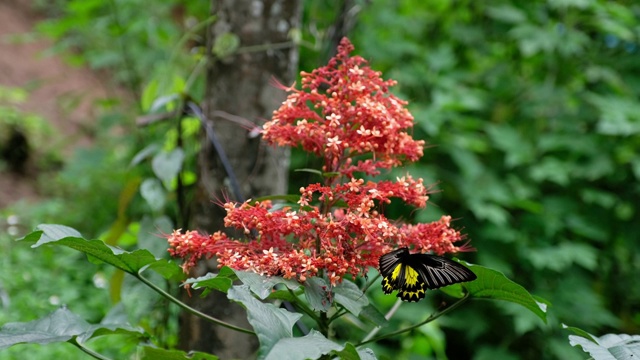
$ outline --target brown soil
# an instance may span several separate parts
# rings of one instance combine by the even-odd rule
[[[38,36],[36,41],[20,42],[14,40],[22,35],[33,34],[34,26],[41,17],[32,10],[30,0],[0,0],[0,86],[9,87],[24,87],[36,85],[25,104],[20,107],[22,111],[40,115],[51,124],[57,134],[63,138],[54,141],[65,144],[62,153],[69,154],[74,148],[91,144],[91,138],[86,129],[92,129],[96,118],[93,111],[95,101],[109,97],[110,91],[98,74],[87,68],[70,66],[58,57],[43,55],[44,51],[52,45],[50,41]],[[0,209],[21,200],[32,202],[40,199],[35,182],[35,170],[27,171],[26,175],[13,174],[6,170],[0,170]],[[73,99],[78,102],[70,110],[64,103],[64,99]],[[31,143],[31,148],[38,145]]]

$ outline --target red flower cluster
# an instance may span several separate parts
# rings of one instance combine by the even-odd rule
[[[369,175],[378,175],[381,168],[388,169],[402,164],[403,160],[416,161],[423,155],[424,140],[414,140],[406,131],[413,127],[413,117],[405,107],[406,102],[389,93],[389,87],[397,83],[393,80],[383,80],[380,73],[369,68],[363,58],[349,55],[355,47],[345,38],[340,42],[337,55],[325,66],[308,73],[302,72],[302,89],[284,88],[291,93],[281,107],[274,113],[271,121],[264,124],[263,138],[267,142],[281,146],[300,146],[307,151],[324,158],[323,172],[338,172],[348,178],[352,177],[354,172],[363,172]]]
[[[404,107],[405,102],[388,93],[388,87],[394,84],[392,80],[382,81],[379,73],[370,69],[362,58],[348,56],[354,48],[347,39],[342,39],[337,56],[325,67],[303,74],[303,91],[288,89],[292,93],[279,110],[274,112],[273,120],[265,124],[263,136],[268,142],[281,145],[297,146],[323,157],[325,162],[323,171],[328,174],[325,184],[312,184],[300,189],[301,195],[296,206],[274,208],[270,201],[256,202],[248,201],[242,204],[226,203],[225,226],[243,230],[250,240],[244,241],[230,238],[222,232],[206,235],[191,231],[184,233],[178,230],[168,237],[171,255],[184,258],[183,268],[187,272],[200,258],[216,256],[220,265],[267,275],[278,275],[303,282],[309,277],[322,274],[335,286],[346,274],[357,276],[371,266],[377,266],[379,257],[395,248],[405,246],[421,252],[431,251],[440,254],[468,250],[465,246],[454,246],[462,237],[461,233],[450,227],[450,216],[444,216],[434,223],[411,225],[394,223],[378,212],[378,208],[396,197],[417,208],[426,207],[428,190],[421,179],[416,180],[408,175],[395,181],[366,182],[353,176],[355,172],[378,175],[379,169],[397,166],[404,161],[415,161],[422,155],[423,141],[414,141],[407,132],[413,125],[413,118]]]

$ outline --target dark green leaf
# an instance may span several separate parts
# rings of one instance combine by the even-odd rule
[[[169,152],[161,152],[155,155],[152,161],[152,168],[156,176],[166,184],[169,184],[172,179],[176,177],[181,170],[185,155],[183,150],[180,148],[176,148]]]
[[[267,298],[267,299],[272,300],[281,300],[290,302],[294,302],[298,301],[298,299],[296,295],[290,291],[288,290],[274,290]]]
[[[351,313],[358,317],[363,308],[369,304],[367,296],[351,281],[344,279],[342,282],[333,288],[335,302],[341,305]]]
[[[92,261],[104,262],[131,274],[136,274],[147,267],[152,269],[166,278],[175,280],[185,278],[181,268],[174,263],[165,259],[156,259],[149,251],[141,249],[132,252],[128,252],[118,248],[110,246],[99,240],[86,240],[82,238],[74,237],[65,237],[74,232],[62,231],[67,227],[57,226],[44,226],[40,225],[41,232],[33,232],[41,235],[39,240],[32,247],[38,247],[45,244],[63,245],[87,254]]]
[[[126,323],[119,323],[112,321],[108,321],[103,324],[94,325],[90,324],[66,308],[62,307],[43,318],[29,322],[23,323],[8,323],[0,328],[0,349],[6,348],[20,343],[45,344],[56,342],[64,342],[75,339],[80,343],[85,342],[93,337],[110,334],[132,335],[137,337],[141,337],[143,333],[142,329],[132,327]]]
[[[277,308],[273,304],[263,303],[253,297],[247,285],[232,286],[228,292],[228,298],[243,305],[247,311],[247,317],[249,322],[253,327],[258,337],[260,344],[258,355],[259,358],[264,358],[281,339],[293,337],[292,326],[303,316],[300,314],[292,313],[284,309]]]
[[[322,172],[316,169],[308,168],[297,168],[299,169],[295,169],[294,172],[304,172],[314,174],[320,176],[324,175],[323,174]]]
[[[465,293],[462,284],[454,284],[438,289],[441,291],[445,293],[450,296],[457,298],[461,298],[464,297]]]
[[[201,277],[187,279],[184,284],[193,284],[193,288],[196,289],[204,288],[208,290],[204,293],[206,294],[211,290],[215,290],[227,293],[231,287],[233,283],[237,278],[235,271],[228,267],[224,265],[217,274],[209,273]]]
[[[505,277],[502,273],[488,268],[476,265],[466,264],[477,276],[477,280],[464,284],[471,296],[479,298],[487,298],[508,301],[524,306],[546,322],[546,311],[547,305],[536,301],[526,289]]]
[[[186,352],[179,350],[170,350],[148,346],[144,346],[142,349],[141,360],[215,360],[219,359],[218,357],[213,355],[201,352],[194,351]]]
[[[591,338],[574,335],[569,335],[570,344],[573,346],[579,345],[585,352],[589,353],[594,360],[635,360],[640,358],[640,335],[612,334],[608,334],[601,337]]]
[[[276,342],[273,347],[266,356],[264,360],[288,360],[311,359],[316,359],[333,351],[341,351],[344,347],[326,338],[319,332],[315,330],[311,330],[309,334],[303,337],[296,338],[290,337],[283,338]]]
[[[346,343],[344,349],[340,351],[335,351],[335,354],[339,356],[339,359],[344,360],[373,360],[377,359],[374,352],[368,348],[356,349],[354,345],[350,343]]]
[[[330,288],[324,279],[317,277],[313,277],[308,279],[304,284],[305,292],[305,296],[309,304],[314,311],[327,311],[331,307],[332,301],[332,296]]]
[[[597,341],[596,341],[594,336],[583,330],[579,328],[575,327],[568,326],[564,324],[562,324],[563,329],[566,329],[574,333],[574,334],[587,339],[591,341],[595,344],[597,344]]]
[[[34,248],[43,244],[56,241],[64,238],[69,237],[82,238],[82,235],[76,230],[70,227],[64,225],[50,224],[41,224],[36,226],[36,230],[42,231],[38,239],[36,244],[31,247],[35,247]],[[25,238],[29,237],[35,239],[37,231],[33,233],[25,236]]]
[[[264,276],[248,271],[242,271],[236,270],[235,272],[237,276],[242,282],[250,287],[251,291],[261,299],[266,299],[271,294],[274,287],[279,284],[283,284],[288,288],[292,290],[298,289],[301,285],[296,281],[275,276],[271,277]]]

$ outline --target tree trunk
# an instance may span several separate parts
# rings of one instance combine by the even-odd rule
[[[212,7],[216,20],[208,30],[207,48],[210,55],[215,39],[227,33],[235,34],[240,40],[240,50],[224,59],[217,59],[212,56],[207,74],[206,92],[203,109],[228,158],[238,180],[243,197],[252,198],[272,194],[285,194],[287,189],[288,152],[284,149],[265,146],[258,137],[250,138],[246,126],[233,121],[234,116],[246,119],[259,125],[277,109],[285,97],[285,93],[273,87],[272,78],[286,84],[292,83],[297,69],[298,51],[294,45],[281,46],[289,40],[288,35],[290,30],[299,27],[302,6],[298,0],[212,0]],[[224,209],[211,201],[229,199],[237,201],[229,185],[229,179],[211,142],[203,134],[201,151],[199,157],[199,176],[196,193],[192,209],[191,229],[212,232],[223,229]],[[223,359],[256,357],[257,339],[253,336],[240,333],[217,326],[186,313],[181,316],[180,346],[184,349],[210,352]],[[202,299],[195,293],[186,300],[193,307],[231,323],[249,328],[244,309],[228,300],[224,294],[212,293]],[[216,271],[213,263],[200,266],[194,276],[200,276],[209,271]]]

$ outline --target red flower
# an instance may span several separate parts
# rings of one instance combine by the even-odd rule
[[[179,230],[169,236],[170,253],[185,260],[183,267],[186,271],[201,258],[216,256],[220,266],[295,279],[303,282],[308,278],[323,273],[334,286],[346,275],[357,276],[372,266],[376,267],[380,256],[399,246],[407,246],[417,251],[441,254],[469,250],[466,246],[458,247],[453,244],[462,239],[460,232],[450,227],[450,217],[444,216],[438,221],[427,224],[409,225],[392,222],[379,212],[379,207],[397,198],[417,208],[425,208],[429,193],[422,180],[407,175],[394,181],[366,182],[353,176],[357,171],[372,175],[407,161],[416,161],[421,157],[424,142],[413,140],[407,132],[413,125],[413,117],[403,106],[407,104],[387,91],[394,81],[381,79],[379,73],[370,69],[362,58],[348,55],[354,48],[347,39],[342,39],[337,56],[326,66],[302,75],[302,86],[305,91],[286,88],[291,93],[280,109],[274,112],[273,120],[264,125],[263,138],[270,143],[286,146],[300,146],[324,159],[323,171],[328,174],[325,184],[312,184],[300,189],[301,196],[296,206],[274,208],[270,202],[226,203],[225,226],[243,230],[250,240],[232,239],[220,231],[210,236],[191,231],[182,234]]]
[[[263,137],[265,141],[282,146],[301,146],[305,150],[324,158],[323,172],[337,172],[350,178],[356,172],[363,172],[370,176],[380,174],[379,170],[399,166],[403,161],[417,161],[423,154],[424,141],[413,139],[406,131],[413,127],[413,117],[405,107],[406,102],[389,93],[389,88],[397,83],[392,80],[383,80],[380,73],[371,69],[363,58],[349,55],[355,47],[344,37],[338,48],[338,54],[325,66],[308,73],[302,72],[302,90],[297,90],[292,87],[281,87],[291,93],[279,109],[274,112],[272,120],[263,125]]]

